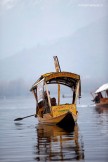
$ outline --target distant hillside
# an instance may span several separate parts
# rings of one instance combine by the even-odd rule
[[[26,50],[26,49],[15,55],[11,57],[1,60],[0,61],[0,80],[3,81],[9,81],[18,79],[22,79],[26,81],[34,82],[39,76],[40,74],[52,71],[55,71],[53,60],[53,55],[58,55],[62,71],[68,71],[80,74],[82,78],[82,83],[85,88],[89,87],[93,87],[90,83],[94,83],[98,85],[103,82],[105,82],[108,80],[107,69],[108,52],[108,48],[107,44],[108,40],[107,19],[102,19],[98,21],[93,23],[86,27],[82,28],[75,33],[69,37],[63,38],[59,40],[52,44],[46,45],[39,45],[32,49]],[[85,86],[85,82],[86,84],[88,86]]]

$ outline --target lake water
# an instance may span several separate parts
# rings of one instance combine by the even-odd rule
[[[84,103],[83,101],[79,104],[78,108],[79,114],[78,121],[73,132],[67,132],[60,128],[55,126],[47,126],[39,125],[37,119],[33,117],[27,118],[23,120],[14,122],[15,117],[16,118],[34,114],[35,110],[35,101],[33,96],[28,98],[22,98],[6,99],[0,100],[0,162],[32,162],[41,161],[39,162],[56,161],[60,162],[62,161],[69,162],[67,161],[94,162],[108,162],[108,108],[101,107],[100,109],[96,109],[95,107],[90,104],[90,99],[85,98]]]

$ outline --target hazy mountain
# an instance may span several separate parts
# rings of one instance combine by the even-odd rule
[[[108,29],[107,31],[108,26],[107,19],[102,19],[98,21],[93,23],[86,27],[82,28],[75,33],[69,37],[64,38],[60,39],[55,42],[44,45],[39,45],[32,49],[25,49],[17,54],[5,59],[0,60],[0,80],[5,81],[9,81],[18,79],[22,79],[26,81],[29,81],[33,83],[42,73],[50,72],[51,71],[55,71],[53,60],[53,56],[56,55],[59,57],[60,64],[63,71],[68,71],[80,74],[82,78],[82,82],[83,86],[87,89],[88,87],[92,88],[94,83],[98,85],[102,84],[108,80],[107,70],[107,66],[108,54],[107,56],[108,48],[107,44],[108,40]]]

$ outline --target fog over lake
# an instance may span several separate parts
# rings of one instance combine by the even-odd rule
[[[107,44],[108,40],[108,0],[91,1],[87,0],[86,1],[82,0],[58,0],[52,1],[30,0],[4,0],[0,2],[0,68],[0,96],[23,95],[28,94],[31,86],[40,75],[47,72],[55,71],[53,56],[57,55],[59,59],[62,72],[63,71],[67,71],[80,74],[81,75],[82,85],[82,91],[85,93],[89,93],[108,81],[107,68],[108,52],[108,48]]]

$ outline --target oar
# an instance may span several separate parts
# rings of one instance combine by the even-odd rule
[[[35,116],[35,114],[27,116],[20,118],[22,117],[14,119],[14,121],[24,120],[22,119],[30,117],[33,116]]]

